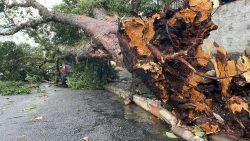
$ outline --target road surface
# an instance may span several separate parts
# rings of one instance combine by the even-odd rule
[[[87,136],[92,141],[161,141],[169,141],[174,139],[167,138],[163,133],[169,130],[169,128],[159,120],[135,105],[124,106],[121,100],[113,94],[105,91],[75,90],[64,88],[59,88],[46,84],[42,84],[42,91],[39,93],[35,91],[31,94],[27,95],[5,96],[0,96],[0,141],[81,141],[83,137]]]

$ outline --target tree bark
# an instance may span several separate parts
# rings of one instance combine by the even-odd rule
[[[68,57],[75,58],[75,62],[78,64],[83,58],[89,58],[106,59],[111,59],[111,55],[100,45],[98,45],[90,43],[87,43],[81,46],[73,47],[70,48],[68,46],[67,48],[59,47],[57,51],[57,54],[59,58],[66,58]]]

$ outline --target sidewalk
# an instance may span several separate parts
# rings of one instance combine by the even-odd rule
[[[137,94],[133,94],[131,91],[132,77],[131,73],[124,69],[119,69],[120,71],[119,70],[120,81],[111,83],[105,86],[105,89],[115,94],[124,99],[124,104],[126,105],[132,102],[133,102],[138,106],[149,112],[155,116],[162,120],[171,126],[171,131],[180,137],[188,141],[203,141],[205,140],[193,134],[193,133],[179,126],[178,126],[180,121],[175,117],[172,113],[161,106],[161,102],[157,100],[153,100]],[[228,135],[212,135],[210,136],[209,137],[210,141],[242,141]]]
[[[153,100],[136,94],[132,94],[131,89],[132,79],[132,75],[125,69],[119,69],[122,71],[119,71],[120,81],[111,83],[105,86],[105,89],[115,94],[124,99],[124,103],[127,104],[131,102],[133,102],[140,107],[169,124],[172,128],[171,129],[175,134],[186,140],[191,141],[204,141],[204,140],[197,136],[196,136],[191,132],[185,129],[178,126],[178,119],[170,112],[165,109],[166,108],[161,107],[161,102],[157,100]]]

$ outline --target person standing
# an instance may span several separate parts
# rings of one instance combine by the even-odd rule
[[[67,87],[67,82],[66,84],[67,78],[68,67],[67,66],[64,62],[60,68],[60,71],[61,85],[65,87]]]

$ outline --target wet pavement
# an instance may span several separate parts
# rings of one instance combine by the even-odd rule
[[[5,96],[0,96],[0,141],[80,141],[85,136],[89,137],[90,141],[140,141],[168,141],[175,140],[169,138],[164,135],[164,132],[169,131],[168,127],[158,119],[143,110],[135,105],[124,106],[122,100],[109,92],[103,91],[94,91],[72,90],[65,88],[48,87],[46,84],[42,86],[43,91],[39,93],[35,92],[29,95]]]

